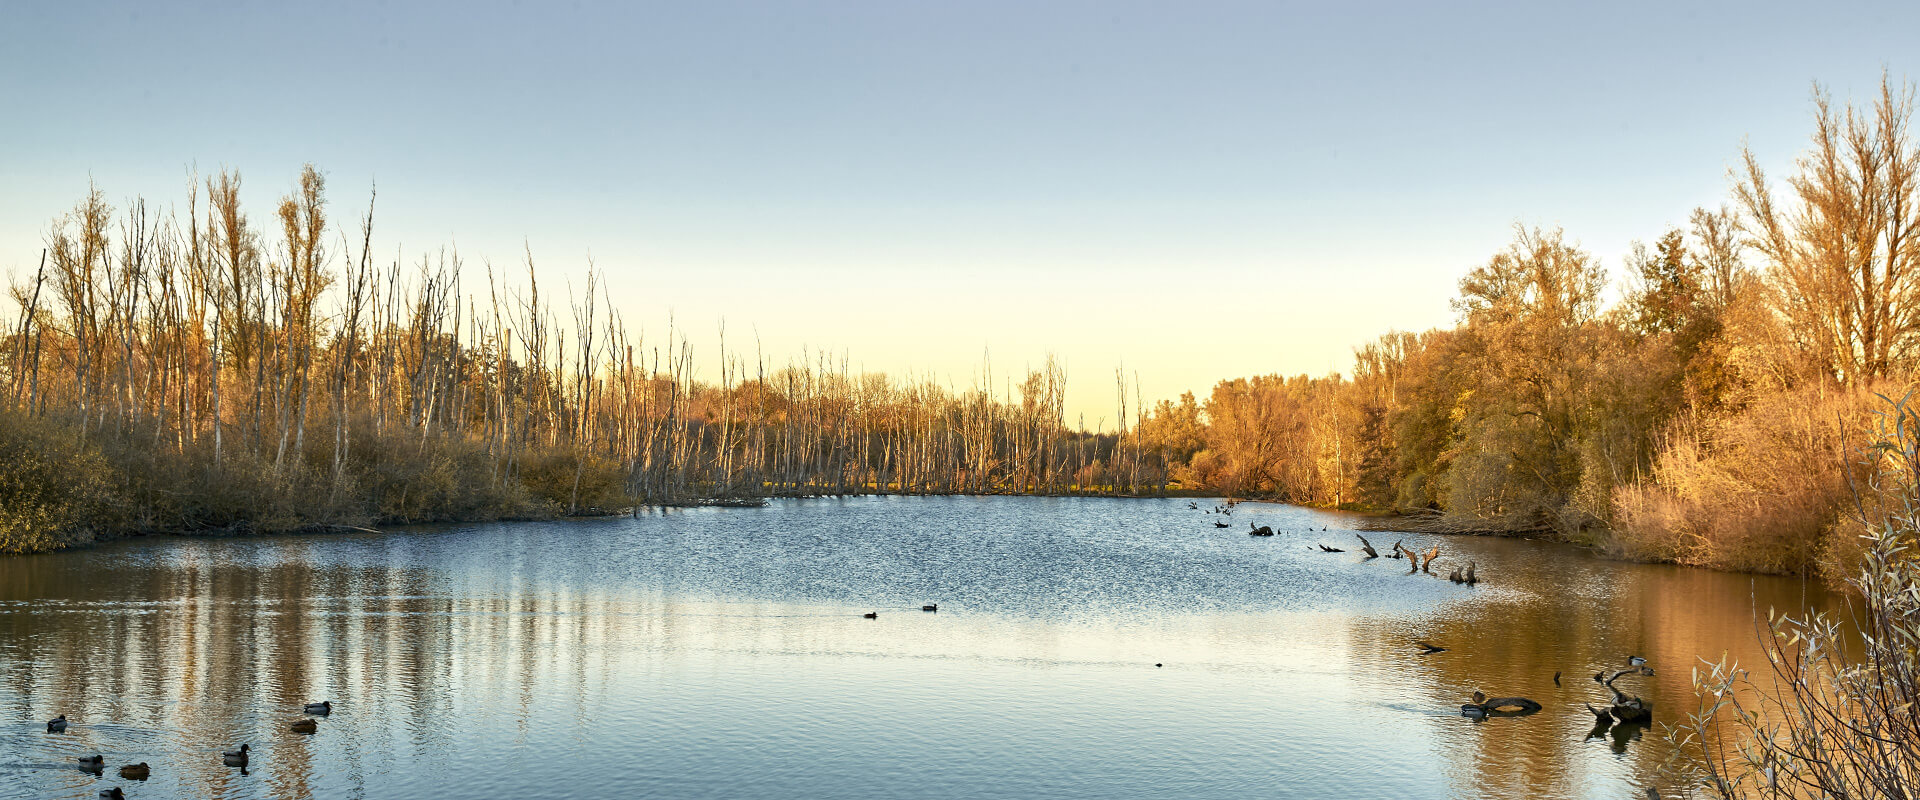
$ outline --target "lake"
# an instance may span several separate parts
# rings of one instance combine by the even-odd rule
[[[1271,504],[1241,504],[1228,518],[1189,508],[1187,499],[869,497],[778,501],[766,507],[668,510],[617,518],[251,538],[140,538],[57,554],[0,557],[0,798],[89,798],[110,785],[149,798],[630,797],[693,798],[1638,797],[1668,751],[1656,728],[1594,738],[1584,704],[1605,699],[1591,674],[1642,654],[1657,675],[1619,684],[1656,702],[1656,721],[1694,709],[1688,675],[1700,656],[1759,662],[1754,611],[1834,602],[1812,582],[1603,561],[1564,545],[1512,539],[1366,534],[1383,554],[1400,537],[1420,551],[1438,543],[1444,564],[1477,561],[1477,587],[1407,572],[1406,560],[1361,558],[1349,516]],[[1533,716],[1472,721],[1458,711],[1472,691],[1531,697],[1546,707]],[[306,701],[335,704],[311,736],[289,731]],[[250,743],[248,769],[223,767],[219,752]],[[153,766],[146,782],[120,779],[118,766],[143,761]],[[75,756],[105,754],[102,777],[73,768]],[[73,727],[50,735],[43,722],[64,712]],[[1248,537],[1249,522],[1276,528],[1275,537]],[[1415,639],[1448,648],[1423,657]]]

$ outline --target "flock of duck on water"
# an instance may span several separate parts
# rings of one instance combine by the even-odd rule
[[[1402,546],[1403,539],[1394,543],[1386,557],[1392,559],[1407,559],[1411,565],[1407,574],[1425,573],[1433,575],[1432,569],[1440,554],[1440,547],[1436,545],[1423,554]],[[1477,584],[1477,563],[1470,559],[1464,566],[1456,565],[1448,577],[1453,583],[1470,585]],[[1239,500],[1229,500],[1224,504],[1205,510],[1206,515],[1218,514],[1230,517]],[[1381,557],[1365,536],[1355,533],[1361,544],[1361,550],[1368,560]],[[1274,536],[1275,532],[1268,526],[1257,526],[1250,521],[1248,535],[1258,537]],[[1318,551],[1341,554],[1345,549],[1317,543]],[[1214,522],[1215,528],[1229,528],[1230,524],[1223,522]],[[1201,510],[1197,502],[1189,502],[1189,509]],[[1328,528],[1323,526],[1317,532],[1328,532]],[[1316,545],[1308,545],[1308,550],[1314,550]],[[1311,533],[1316,531],[1310,527],[1306,531]]]
[[[1644,724],[1651,720],[1651,704],[1640,697],[1626,694],[1613,685],[1621,678],[1628,675],[1651,676],[1655,673],[1642,656],[1630,655],[1627,659],[1627,668],[1616,670],[1609,676],[1604,669],[1594,674],[1592,679],[1611,693],[1610,701],[1599,710],[1589,703],[1586,707],[1596,718],[1596,732],[1616,724]],[[1476,719],[1492,716],[1524,716],[1543,710],[1540,703],[1524,697],[1490,698],[1480,691],[1473,691],[1469,702],[1461,706],[1461,715]],[[1401,540],[1394,543],[1386,558],[1409,560],[1409,575],[1423,572],[1430,575],[1441,553],[1437,544],[1423,554],[1404,547]],[[1457,584],[1473,585],[1478,583],[1476,562],[1470,559],[1464,566],[1455,565],[1447,578]],[[1241,501],[1230,499],[1203,511],[1209,515],[1231,516],[1234,507]],[[1365,536],[1355,533],[1367,560],[1382,557]],[[1276,535],[1270,527],[1249,522],[1249,536],[1264,537]],[[1447,649],[1418,640],[1415,644],[1423,656],[1443,652]],[[1342,549],[1317,542],[1306,549],[1332,553],[1347,552]],[[1556,686],[1561,686],[1561,673],[1556,672],[1553,679]],[[1230,528],[1229,523],[1216,521],[1214,528]],[[1197,502],[1189,502],[1189,510],[1202,510]],[[1324,526],[1317,531],[1309,527],[1306,532],[1328,532]]]
[[[313,734],[318,732],[318,722],[314,717],[330,715],[331,711],[331,701],[304,704],[303,711],[307,716],[293,722],[289,727],[292,732],[302,734]],[[250,744],[242,744],[239,749],[222,752],[222,762],[226,766],[239,768],[244,775],[250,759]],[[145,761],[120,767],[119,773],[122,779],[144,781],[151,776],[151,768]],[[100,754],[75,758],[80,770],[98,775],[105,770],[105,757]],[[69,728],[69,721],[64,713],[45,723],[47,733],[63,733]],[[120,800],[126,796],[120,786],[99,790],[98,797],[113,800]]]

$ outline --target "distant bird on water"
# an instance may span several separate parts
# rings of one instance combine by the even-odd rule
[[[1446,651],[1446,648],[1436,646],[1425,641],[1415,641],[1415,646],[1421,650],[1423,656]]]
[[[938,608],[937,604],[930,604],[922,605],[921,610],[924,612],[937,612]]]
[[[97,796],[106,800],[124,800],[125,796],[122,790],[118,787],[112,787],[112,788],[100,790]]]
[[[150,767],[145,761],[140,763],[124,766],[120,768],[119,773],[123,778],[133,780],[146,780],[150,774]]]
[[[225,751],[222,755],[223,763],[230,766],[236,766],[245,767],[249,760],[250,744],[243,744],[242,747],[234,751]]]
[[[317,721],[310,718],[305,718],[296,721],[291,724],[290,728],[293,732],[307,734],[317,733]]]
[[[92,756],[84,756],[76,758],[76,762],[84,768],[100,768],[104,763],[104,756],[97,754]]]
[[[331,707],[330,701],[323,701],[318,703],[308,703],[303,708],[304,712],[311,715],[330,715]]]
[[[68,726],[68,722],[64,714],[62,714],[47,722],[47,732],[52,733],[62,732],[66,730]]]
[[[869,612],[861,616],[867,619],[877,619],[877,612]]]
[[[1631,666],[1639,667],[1644,666],[1648,661],[1644,658],[1636,655],[1630,655],[1627,659],[1627,663]]]

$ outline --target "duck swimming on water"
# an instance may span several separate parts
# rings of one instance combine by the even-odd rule
[[[231,766],[238,766],[245,767],[249,760],[250,744],[243,744],[240,749],[233,751],[226,751],[222,753],[223,762]]]
[[[330,701],[322,701],[318,703],[309,703],[304,706],[304,713],[312,715],[330,715],[331,707]]]
[[[64,714],[62,714],[47,722],[47,732],[52,733],[62,732],[66,730],[68,726],[68,722]]]
[[[866,619],[877,619],[877,612],[869,612],[861,616]]]
[[[310,718],[295,721],[291,725],[291,730],[296,733],[311,734],[317,732],[317,721]]]
[[[76,758],[76,762],[85,768],[98,768],[104,765],[104,756],[97,754],[90,756],[84,756]]]
[[[150,770],[149,765],[145,762],[141,762],[136,764],[124,766],[120,768],[119,773],[123,778],[133,780],[146,780],[150,774]]]

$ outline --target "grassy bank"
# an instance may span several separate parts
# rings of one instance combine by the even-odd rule
[[[59,419],[35,419],[0,410],[0,552],[37,552],[131,534],[164,533],[261,533],[364,527],[383,524],[551,517],[573,512],[626,507],[625,478],[613,464],[559,449],[525,453],[513,474],[499,474],[484,448],[446,437],[381,436],[371,431],[357,435],[354,452],[364,454],[334,467],[328,448],[312,447],[276,465],[271,458],[234,447],[216,455],[210,444],[177,449],[154,446],[148,431],[97,429],[83,436],[77,423]]]

